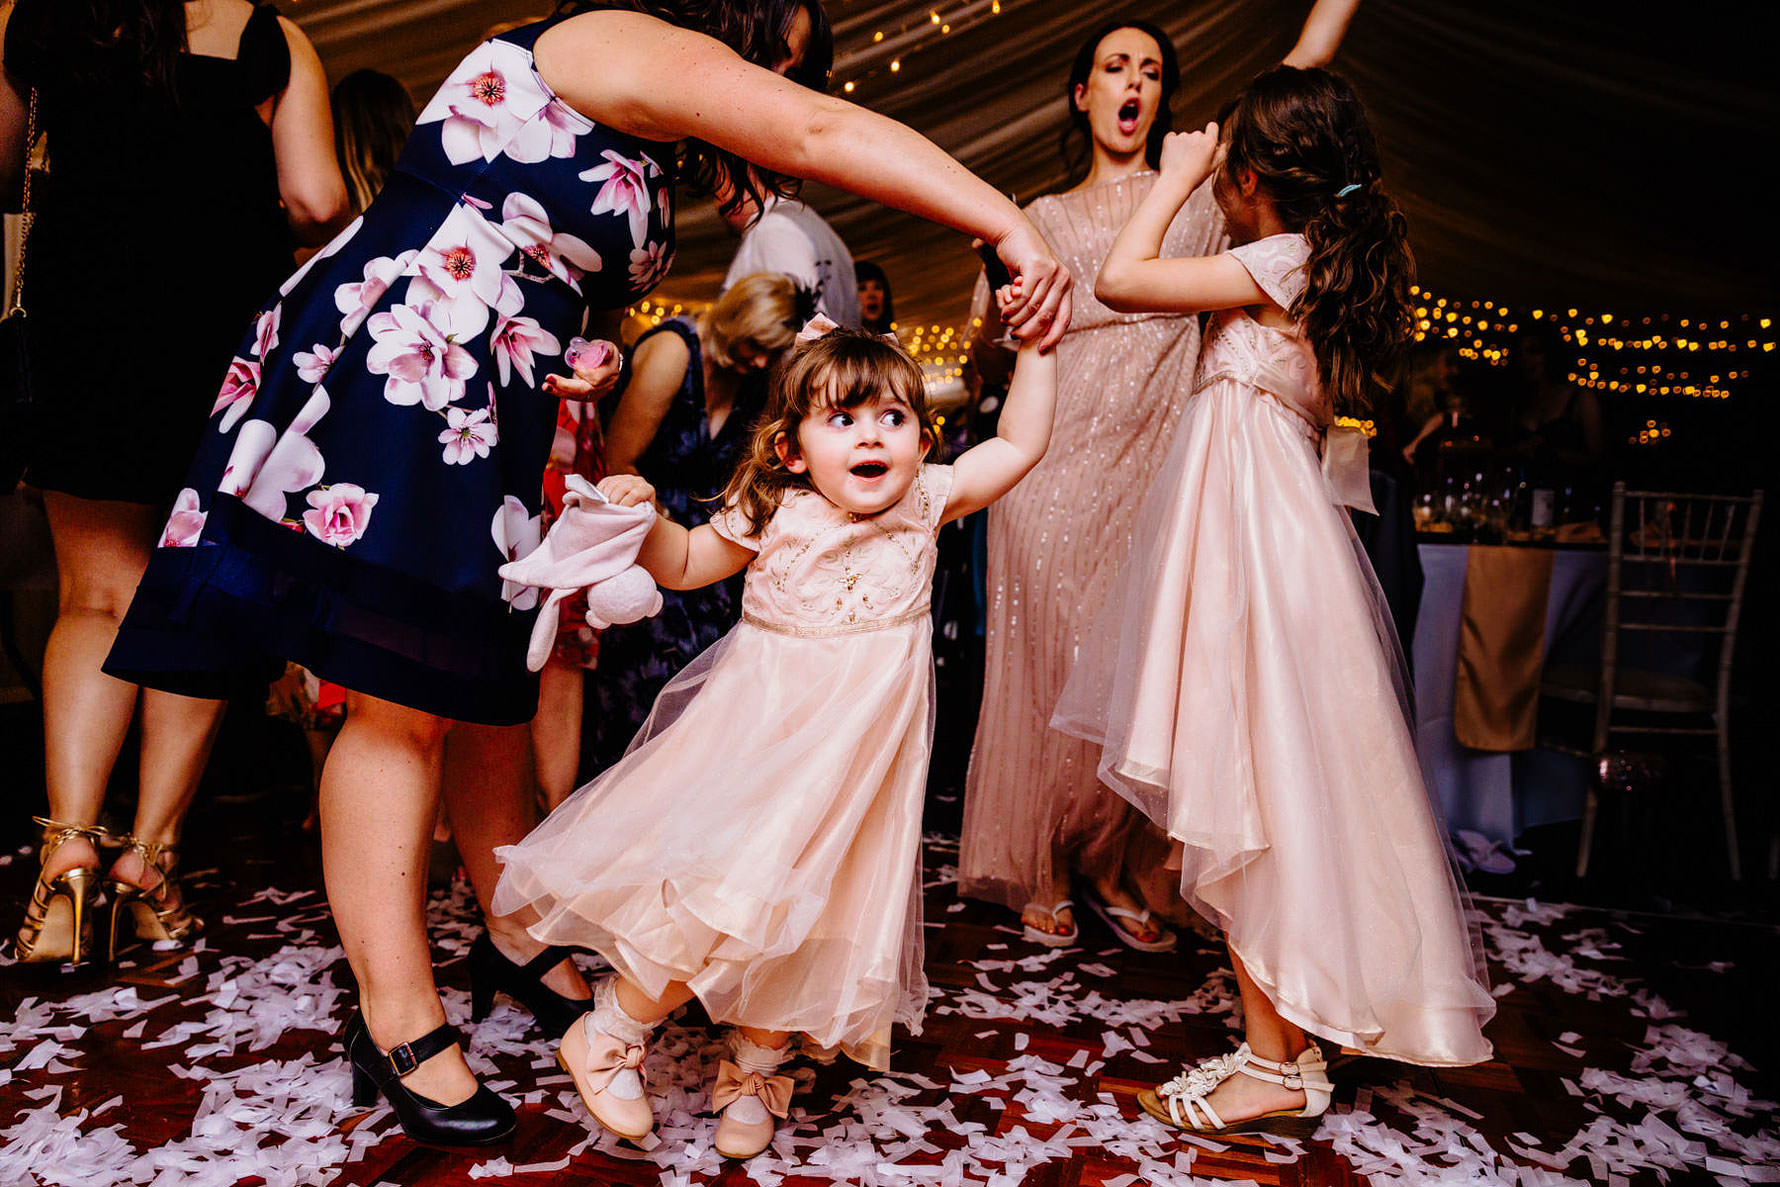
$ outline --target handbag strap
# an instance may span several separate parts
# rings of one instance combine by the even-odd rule
[[[13,294],[13,308],[21,313],[25,312],[23,289],[27,250],[34,219],[32,200],[32,156],[38,136],[39,90],[33,85],[28,101],[24,159],[19,245],[15,262]]]

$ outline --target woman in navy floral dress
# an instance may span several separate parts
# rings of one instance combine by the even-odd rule
[[[598,7],[569,0],[552,20],[505,33],[475,49],[428,104],[395,172],[370,210],[285,284],[244,341],[215,403],[210,432],[114,648],[109,670],[149,686],[212,695],[284,658],[348,688],[348,718],[322,776],[323,859],[329,897],[361,998],[346,1040],[360,1099],[387,1096],[410,1135],[443,1143],[494,1143],[512,1133],[513,1112],[470,1073],[434,989],[423,902],[425,843],[436,815],[446,735],[457,721],[508,727],[532,716],[537,686],[522,662],[536,592],[502,583],[495,569],[537,544],[540,485],[557,415],[550,385],[535,383],[592,311],[619,309],[658,282],[672,258],[670,195],[677,151],[705,182],[739,202],[760,187],[789,190],[786,175],[822,180],[990,241],[1021,283],[1014,330],[1053,341],[1069,321],[1069,276],[1015,206],[909,128],[781,78],[824,83],[831,39],[816,0],[635,0]],[[451,821],[473,875],[530,826],[529,812],[506,793],[452,798]]]

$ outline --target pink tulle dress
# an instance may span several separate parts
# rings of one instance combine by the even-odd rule
[[[1052,725],[1103,745],[1099,775],[1182,844],[1182,890],[1189,903],[1224,930],[1231,947],[1283,1015],[1308,1031],[1370,1054],[1426,1065],[1466,1065],[1491,1057],[1481,1027],[1494,1013],[1481,951],[1414,753],[1401,654],[1384,598],[1322,459],[1332,417],[1308,343],[1296,333],[1263,326],[1242,310],[1226,310],[1212,319],[1175,441],[1144,505],[1130,558],[1098,621],[1103,647],[1083,652],[1062,695]],[[1232,250],[1272,300],[1287,309],[1302,290],[1308,243],[1296,234],[1269,237]]]
[[[918,1031],[927,995],[920,907],[920,826],[933,723],[930,599],[938,529],[952,483],[951,467],[925,464],[901,501],[875,517],[853,517],[811,490],[792,491],[757,538],[733,508],[710,521],[719,534],[758,552],[745,573],[741,623],[668,683],[625,757],[560,805],[524,842],[495,851],[505,866],[492,905],[498,915],[533,907],[542,918],[529,931],[542,942],[594,948],[643,991],[658,996],[670,982],[688,982],[715,1021],[801,1033],[877,1069],[887,1068],[893,1023]]]

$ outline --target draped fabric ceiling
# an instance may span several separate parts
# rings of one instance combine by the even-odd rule
[[[1518,305],[1684,313],[1770,311],[1775,307],[1774,186],[1770,179],[1780,107],[1771,68],[1778,6],[1713,0],[1659,7],[1605,0],[1363,1],[1337,61],[1367,99],[1386,160],[1386,179],[1408,213],[1424,283],[1439,292]],[[1177,127],[1201,125],[1245,79],[1278,60],[1294,42],[1309,0],[1235,0],[1093,4],[1064,0],[985,0],[828,0],[838,39],[834,89],[854,79],[852,99],[912,125],[1020,202],[1070,185],[1059,148],[1065,75],[1081,40],[1100,20],[1142,17],[1168,30],[1181,57],[1183,84],[1175,105]],[[284,8],[314,39],[332,79],[363,66],[402,78],[420,105],[489,24],[547,11],[551,0],[286,0]],[[891,276],[901,323],[959,321],[978,267],[963,236],[842,193],[813,185],[805,195],[836,227],[858,258],[878,260]],[[705,202],[679,204],[680,250],[662,294],[689,301],[713,297],[735,242]]]

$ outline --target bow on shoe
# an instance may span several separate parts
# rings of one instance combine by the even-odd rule
[[[648,1050],[644,1044],[625,1045],[619,1039],[594,1030],[590,1035],[587,1076],[589,1087],[595,1093],[607,1091],[618,1076],[625,1072],[638,1073]]]
[[[719,1113],[743,1096],[757,1097],[772,1115],[782,1120],[787,1118],[795,1084],[792,1078],[784,1075],[764,1076],[757,1072],[745,1072],[731,1061],[723,1060],[720,1064],[716,1083],[713,1089],[713,1110]]]

